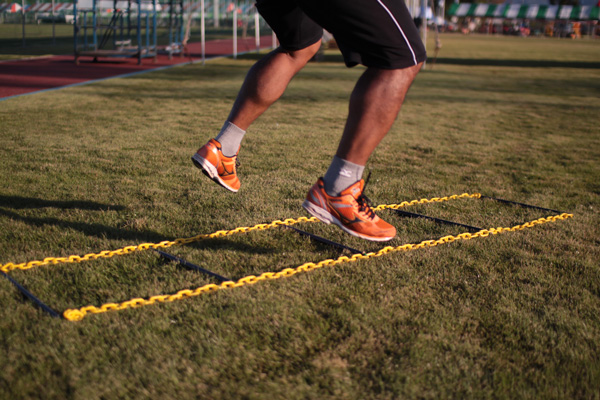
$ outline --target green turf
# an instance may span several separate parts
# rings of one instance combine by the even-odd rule
[[[8,281],[0,276],[1,398],[112,399],[220,399],[572,398],[595,399],[600,391],[599,138],[600,42],[446,35],[435,65],[432,58],[414,83],[399,119],[367,164],[373,174],[366,193],[376,205],[473,191],[573,213],[574,218],[514,233],[356,262],[167,304],[89,316],[76,323],[51,318],[22,297]],[[216,186],[191,165],[190,155],[219,130],[252,59],[224,59],[77,87],[0,101],[0,264],[116,249],[128,245],[172,239],[306,215],[300,205],[308,189],[328,166],[344,123],[350,91],[362,68],[345,69],[336,53],[326,53],[326,62],[309,64],[291,84],[283,98],[252,126],[240,152],[242,189],[235,195]],[[9,274],[57,310],[122,301],[202,286],[215,281],[161,260],[151,251],[79,264],[47,266]],[[173,253],[233,279],[350,254],[311,242],[288,230],[278,229],[231,236],[168,249]],[[411,207],[412,211],[483,227],[505,227],[550,214],[483,200],[457,200],[449,203]],[[393,246],[465,231],[460,228],[400,217],[386,210],[379,214],[399,228]],[[313,222],[299,227],[369,252],[383,247],[344,235],[333,227]]]

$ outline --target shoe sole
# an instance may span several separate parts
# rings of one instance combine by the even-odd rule
[[[305,210],[318,219],[326,224],[330,224],[332,223],[338,226],[345,232],[353,236],[363,239],[371,241],[379,242],[383,242],[392,240],[395,236],[389,237],[378,237],[368,236],[349,229],[345,226],[336,218],[329,212],[323,208],[316,205],[308,200],[305,200],[302,205]]]
[[[215,166],[211,163],[202,157],[196,154],[191,158],[195,166],[201,170],[203,174],[204,174],[211,179],[226,189],[234,193],[238,191],[237,189],[234,189],[229,186],[221,179]]]

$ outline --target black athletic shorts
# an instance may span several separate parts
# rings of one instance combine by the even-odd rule
[[[274,31],[283,49],[292,51],[302,49],[316,43],[322,36],[324,28],[333,34],[339,47],[343,54],[346,65],[350,67],[360,64],[370,67],[389,69],[397,69],[409,67],[426,60],[426,52],[417,28],[405,5],[403,0],[257,0],[257,9]]]

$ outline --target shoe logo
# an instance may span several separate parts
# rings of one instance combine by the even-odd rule
[[[345,203],[334,203],[328,200],[327,201],[327,208],[330,212],[332,214],[346,226],[352,224],[366,222],[360,218],[359,214],[354,210],[351,211],[354,218],[350,219],[342,214],[339,209],[343,209],[354,208],[354,205]]]
[[[310,195],[314,203],[322,207],[326,204],[326,202],[323,198],[318,192],[312,191],[311,190]]]
[[[232,164],[231,169],[228,170],[226,164],[221,161],[220,163],[223,170],[223,173],[219,175],[224,176],[234,175],[235,173],[233,166]]]
[[[351,220],[347,218],[342,215],[340,215],[340,220],[344,225],[348,225],[356,223],[361,223],[365,221],[363,221],[357,217],[356,217],[352,220]]]

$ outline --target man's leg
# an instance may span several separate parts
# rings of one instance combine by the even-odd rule
[[[420,69],[422,64],[403,69],[386,69],[368,68],[358,81],[352,93],[349,106],[349,113],[343,134],[336,153],[337,158],[325,175],[325,189],[331,195],[336,196],[350,185],[359,180],[365,165],[371,154],[390,129],[396,118],[409,88]],[[339,174],[342,169],[352,172]]]
[[[333,161],[324,177],[319,179],[309,192],[302,206],[310,213],[324,222],[337,224],[342,230],[355,236],[374,241],[386,241],[392,239],[396,233],[395,227],[380,219],[370,208],[363,194],[364,182],[361,178],[364,166],[375,148],[386,135],[396,118],[409,88],[422,64],[418,64],[412,67],[401,69],[388,69],[368,68],[358,81],[350,98],[349,114],[341,141]]]
[[[248,73],[228,118],[229,121],[244,131],[277,100],[281,97],[290,81],[306,64],[316,53],[320,49],[321,41],[312,45],[303,49],[295,51],[285,51],[280,48],[270,53],[254,65]]]
[[[351,96],[349,108],[349,114],[341,141],[336,154],[339,157],[360,165],[365,165],[369,157],[375,148],[388,132],[397,117],[407,92],[409,88],[420,69],[422,64],[407,68],[388,70],[372,68],[368,68],[358,81]]]
[[[227,120],[218,136],[199,149],[192,158],[193,163],[206,175],[225,188],[233,192],[237,192],[241,185],[236,173],[237,155],[246,129],[276,101],[280,98],[289,83],[296,73],[302,69],[318,50],[321,42],[317,42],[300,50],[287,51],[280,48],[270,53],[254,65],[248,73]]]

